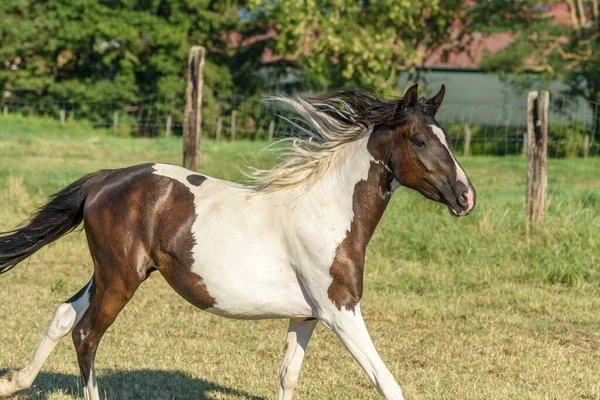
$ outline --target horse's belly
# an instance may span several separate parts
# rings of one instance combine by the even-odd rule
[[[289,262],[281,245],[271,236],[245,234],[241,235],[231,232],[227,237],[226,246],[214,236],[197,232],[197,241],[194,247],[194,262],[192,270],[202,279],[207,291],[215,301],[206,311],[225,317],[254,319],[265,318],[294,318],[309,317],[313,315],[312,309],[298,280],[296,273]]]
[[[252,287],[237,287],[238,290],[226,289],[212,292],[216,302],[214,306],[205,310],[211,313],[226,317],[238,319],[258,319],[281,318],[304,318],[313,316],[312,308],[305,299],[299,286],[288,290],[275,292],[270,289],[256,289]]]
[[[309,304],[297,279],[291,268],[283,266],[271,268],[265,268],[265,264],[260,265],[241,262],[235,265],[229,264],[198,266],[194,269],[202,278],[209,294],[215,299],[214,305],[205,311],[226,317],[254,319],[265,318],[295,318],[312,316],[312,308]]]

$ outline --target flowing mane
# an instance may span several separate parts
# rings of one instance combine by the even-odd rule
[[[289,148],[278,157],[282,160],[274,168],[266,170],[248,168],[244,173],[251,183],[251,189],[257,192],[268,192],[286,189],[305,184],[309,186],[325,175],[338,159],[346,145],[364,137],[370,133],[375,125],[383,125],[402,122],[406,117],[406,112],[399,112],[402,99],[398,98],[385,101],[372,94],[354,90],[344,90],[317,97],[304,97],[293,98],[282,96],[269,97],[268,100],[282,101],[292,106],[300,116],[303,125],[293,123],[307,138],[292,137],[280,140],[290,144]],[[417,107],[421,112],[432,113],[431,106],[425,102],[419,102]]]

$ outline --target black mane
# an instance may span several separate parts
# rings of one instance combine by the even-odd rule
[[[343,89],[334,92],[306,99],[309,102],[319,111],[345,124],[360,124],[366,127],[373,125],[382,125],[403,124],[416,114],[435,116],[435,107],[422,97],[414,107],[408,108],[402,108],[403,98],[393,98],[389,100],[384,100],[380,98],[375,94],[363,91],[352,89]]]

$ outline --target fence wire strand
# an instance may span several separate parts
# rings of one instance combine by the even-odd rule
[[[158,93],[132,101],[112,100],[74,102],[61,100],[53,101],[28,102],[17,98],[3,98],[0,102],[3,115],[14,113],[47,117],[59,119],[61,110],[65,113],[67,120],[88,119],[94,127],[108,129],[119,135],[152,137],[165,135],[168,120],[171,116],[171,134],[181,135],[183,128],[183,112],[185,105],[185,96],[167,97]],[[524,134],[527,130],[526,99],[524,95],[508,104],[459,104],[445,103],[436,118],[450,135],[456,153],[463,154],[467,128],[471,131],[469,154],[502,156],[523,154]],[[236,111],[236,138],[264,140],[269,136],[269,125],[274,124],[274,139],[292,136],[297,130],[287,121],[294,118],[294,113],[281,104],[263,100],[259,97],[211,89],[205,92],[203,104],[202,133],[204,137],[216,138],[219,121],[221,125],[220,139],[229,140],[231,135],[231,114]],[[598,103],[584,103],[580,100],[564,96],[556,96],[551,101],[549,113],[550,117],[548,155],[552,158],[598,157],[600,153],[600,119]]]

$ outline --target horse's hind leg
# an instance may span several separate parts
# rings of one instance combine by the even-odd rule
[[[106,274],[96,274],[96,283],[95,292],[88,310],[74,328],[72,334],[77,354],[78,362],[84,387],[84,399],[89,400],[99,400],[98,390],[95,373],[94,362],[96,351],[102,336],[115,320],[117,316],[131,298],[136,290],[146,277],[140,278],[137,274],[119,274],[118,271],[124,271],[117,268],[113,269],[105,268]]]
[[[318,322],[318,319],[309,319],[307,320],[290,320],[286,341],[284,353],[280,368],[280,386],[278,400],[292,400],[295,387],[296,387],[305,351],[311,336]]]
[[[90,303],[94,288],[93,277],[89,283],[70,299],[58,306],[54,314],[48,327],[44,332],[36,347],[28,364],[20,370],[10,372],[0,379],[0,397],[8,396],[20,390],[29,388],[38,374],[41,368],[48,357],[59,341],[70,332],[78,321],[82,318]]]

